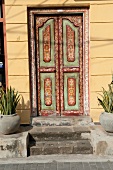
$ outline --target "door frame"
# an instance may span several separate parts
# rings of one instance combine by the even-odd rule
[[[31,116],[39,116],[38,112],[38,95],[37,90],[36,67],[36,53],[36,45],[35,40],[36,42],[35,31],[35,16],[39,14],[45,14],[45,15],[49,13],[52,14],[74,14],[81,13],[83,16],[83,106],[84,114],[82,115],[89,115],[89,75],[89,7],[77,8],[79,7],[63,7],[59,6],[61,7],[56,7],[52,8],[48,7],[32,8],[28,8],[28,31],[29,49],[29,58],[30,76],[30,91],[31,109]]]

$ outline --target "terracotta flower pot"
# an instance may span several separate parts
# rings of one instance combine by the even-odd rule
[[[105,131],[110,132],[112,132],[113,134],[113,113],[104,112],[102,113],[101,114],[99,118],[99,120],[101,124]]]
[[[0,115],[0,131],[1,133],[7,135],[5,134],[10,134],[16,132],[18,129],[20,125],[20,116],[17,114],[14,114],[10,115]]]

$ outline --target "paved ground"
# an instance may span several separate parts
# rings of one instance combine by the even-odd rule
[[[4,164],[0,165],[0,170],[113,170],[113,162],[54,162],[50,163],[35,163],[19,164]]]
[[[34,156],[26,158],[20,158],[4,159],[0,159],[0,170],[113,170],[113,156],[104,156],[86,155],[45,155],[47,156],[42,155],[40,156]]]

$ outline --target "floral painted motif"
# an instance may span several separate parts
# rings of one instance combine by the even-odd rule
[[[51,61],[51,57],[50,48],[51,48],[50,43],[50,35],[51,37],[50,30],[50,25],[48,25],[45,29],[44,33],[43,34],[43,48],[44,46],[43,51],[44,59],[42,59],[46,62],[50,62]]]
[[[69,25],[66,25],[66,35],[67,49],[67,60],[68,62],[72,62],[75,61],[75,33]]]
[[[52,82],[50,78],[46,78],[44,81],[44,97],[45,105],[47,106],[51,106],[52,104]]]
[[[76,103],[76,82],[74,78],[68,78],[67,82],[68,88],[68,105],[70,106],[74,106]]]

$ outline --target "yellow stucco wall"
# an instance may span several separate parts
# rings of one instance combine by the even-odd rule
[[[18,107],[18,112],[21,116],[22,123],[29,123],[30,119],[30,101],[29,78],[29,71],[28,48],[28,41],[27,18],[27,6],[32,6],[47,5],[51,4],[52,5],[74,5],[80,6],[85,5],[90,5],[89,13],[90,15],[90,57],[89,55],[90,61],[90,71],[89,69],[90,74],[89,78],[90,82],[90,114],[94,121],[98,121],[99,115],[102,110],[100,106],[98,106],[97,98],[98,94],[97,93],[101,91],[101,87],[107,88],[109,83],[111,82],[111,76],[113,69],[113,58],[112,60],[113,54],[113,0],[109,1],[89,1],[81,0],[83,1],[77,0],[45,0],[47,1],[41,0],[5,0],[6,27],[7,44],[8,62],[8,76],[9,84],[15,87],[22,95],[24,99]]]

